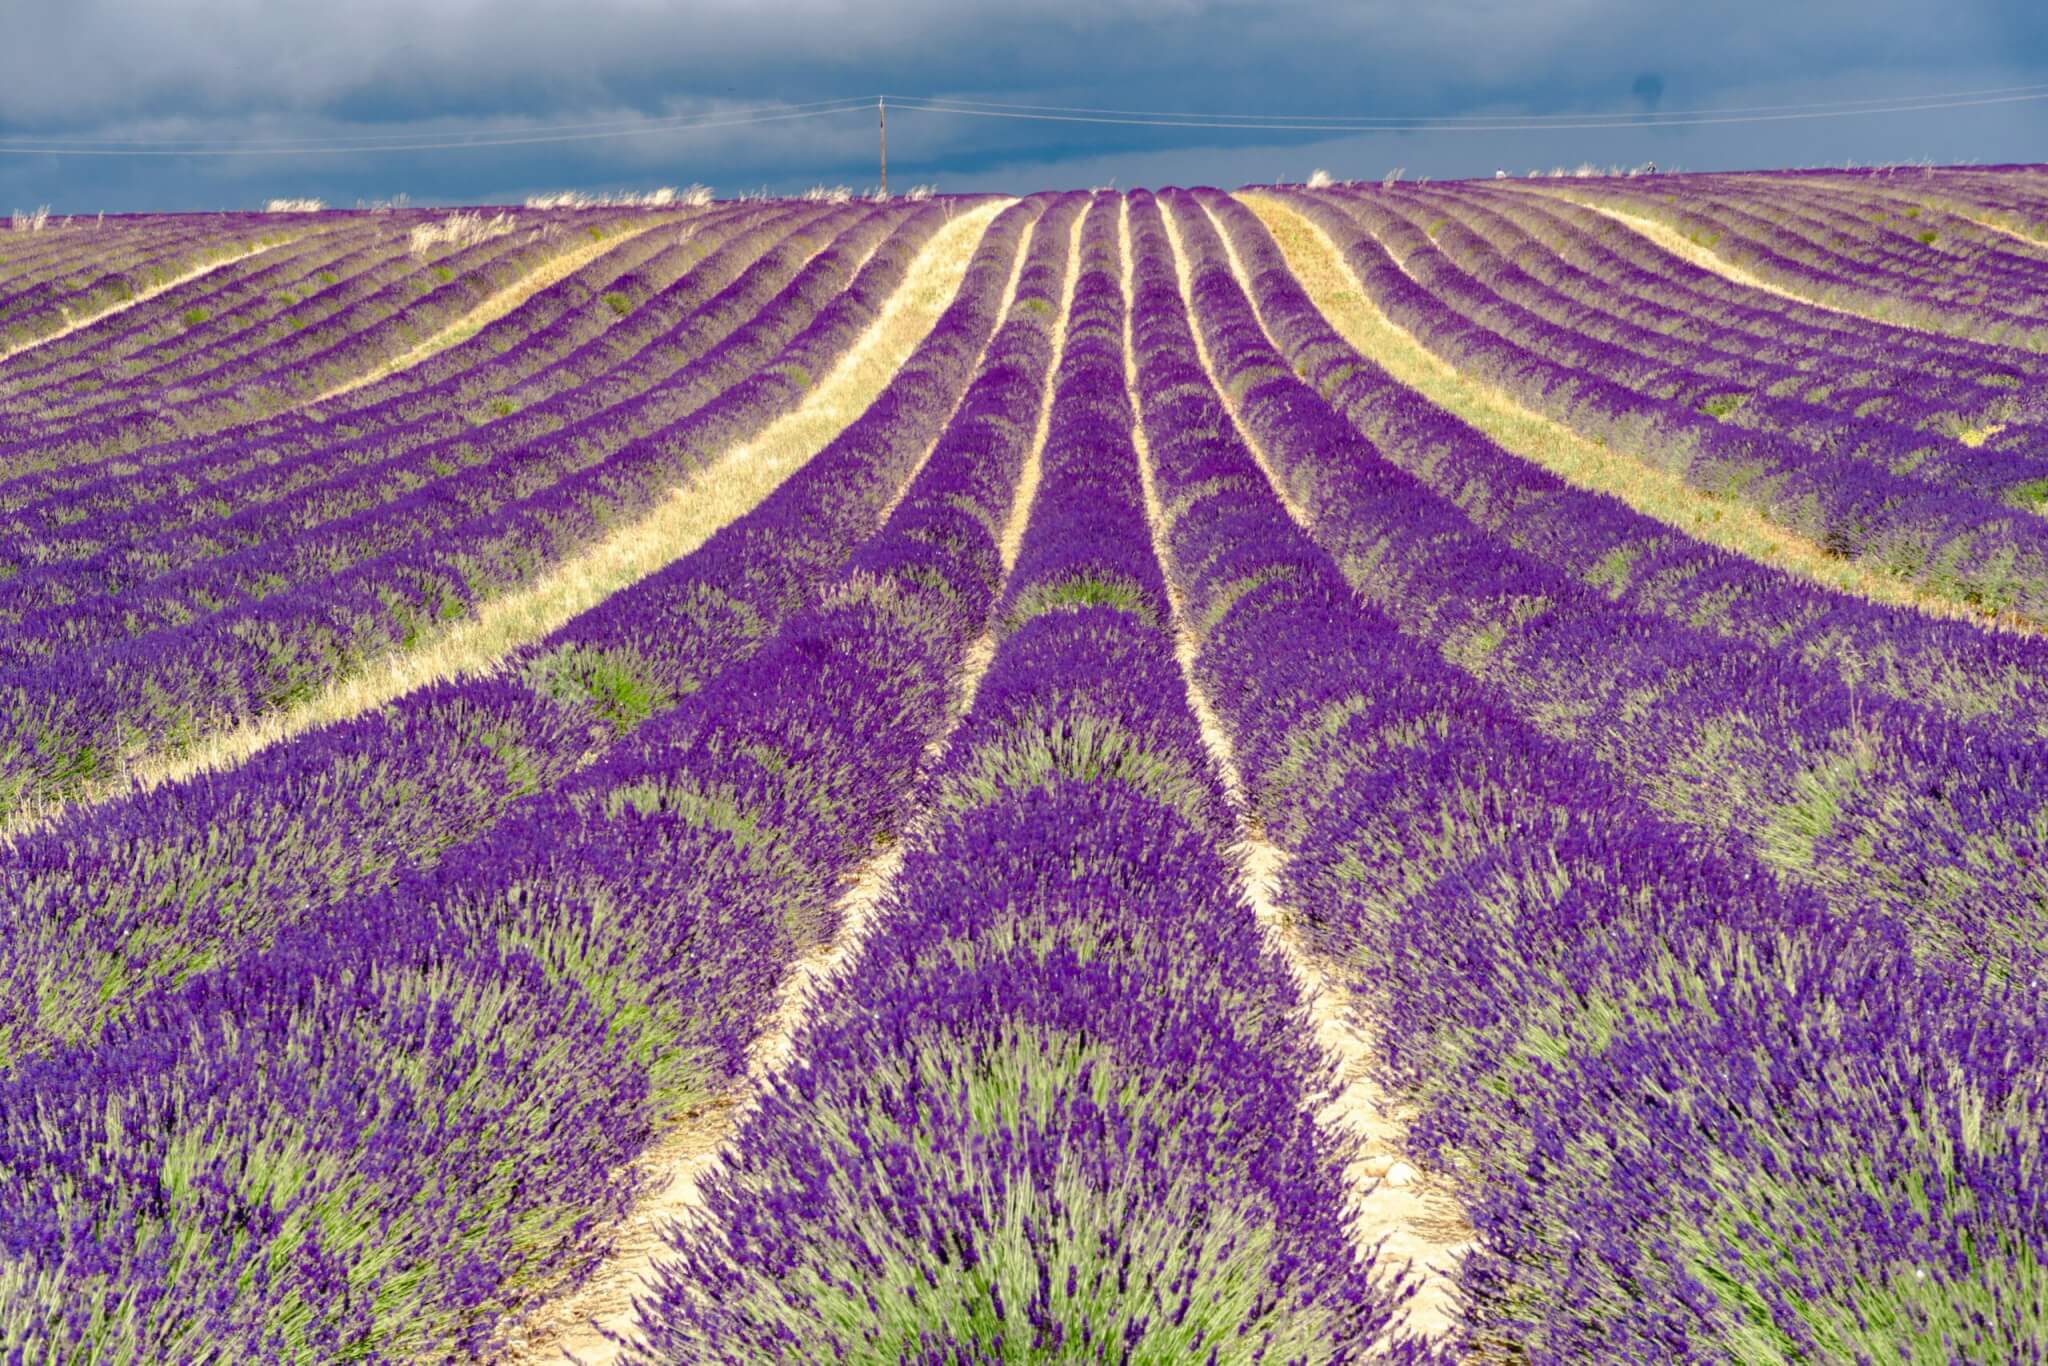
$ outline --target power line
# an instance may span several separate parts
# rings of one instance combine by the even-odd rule
[[[1547,124],[1555,120],[1588,119],[1611,120],[1650,120],[1691,115],[1716,116],[1802,110],[1842,109],[1854,106],[1887,105],[1906,100],[1950,101],[1974,97],[2048,91],[2048,82],[1911,96],[1895,95],[1797,103],[1600,113],[1465,115],[1394,115],[1236,114],[1207,111],[1174,111],[1011,103],[952,96],[915,96],[891,94],[886,98],[995,110],[1130,116],[1136,118],[1242,121],[1253,126],[1286,121],[1321,124],[1332,122],[1432,125],[1478,121]]]
[[[834,112],[869,98],[864,96],[796,103],[763,104],[690,113],[593,122],[532,125],[512,130],[482,130],[469,134],[438,130],[415,133],[365,133],[325,136],[303,136],[228,140],[219,138],[79,138],[28,134],[0,134],[0,143],[21,142],[85,146],[204,147],[244,148],[288,145],[293,148],[372,141],[386,146],[398,138],[441,138],[541,135],[584,130],[637,130],[689,125],[690,121],[814,110]]]
[[[605,131],[507,136],[474,136],[438,142],[330,145],[309,141],[290,145],[244,144],[216,147],[174,147],[154,144],[136,147],[76,145],[24,145],[0,142],[0,153],[112,157],[175,157],[313,155],[340,155],[373,152],[438,151],[603,140],[608,138],[744,126],[821,117],[872,107],[870,98],[864,97],[775,113],[735,117],[704,117],[685,123],[668,121],[627,124]]]
[[[1504,120],[1488,123],[1462,123],[1409,121],[1335,122],[1251,122],[1220,117],[1150,116],[1139,117],[1027,112],[1016,109],[995,109],[926,100],[914,101],[899,96],[899,108],[913,112],[971,117],[1097,125],[1261,132],[1491,133],[1677,127],[1780,122],[1933,111],[2048,100],[2048,88],[2032,93],[1969,99],[1942,99],[1933,96],[1921,102],[1768,114],[1734,114],[1706,117],[1638,117],[1623,121],[1537,122]]]
[[[285,141],[247,140],[212,146],[202,139],[173,140],[40,138],[29,135],[0,135],[0,154],[71,156],[191,158],[422,152],[552,144],[746,126],[825,117],[868,109],[893,98],[905,112],[1030,122],[1268,133],[1499,133],[1678,127],[1782,122],[1926,112],[2048,100],[2048,82],[1915,97],[1882,97],[1704,110],[1598,115],[1472,115],[1373,117],[1266,114],[1218,114],[1002,103],[952,97],[887,95],[863,96],[648,119],[538,126],[514,133],[388,135],[383,141],[307,137]]]

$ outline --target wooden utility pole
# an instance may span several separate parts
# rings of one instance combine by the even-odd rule
[[[887,197],[886,119],[885,97],[878,97],[878,120],[880,155],[880,191],[883,197]]]

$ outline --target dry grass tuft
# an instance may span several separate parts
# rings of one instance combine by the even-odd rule
[[[274,198],[266,201],[263,211],[267,214],[291,214],[320,212],[327,207],[324,201],[317,198]]]
[[[511,232],[513,227],[511,215],[503,212],[487,219],[481,214],[470,212],[458,212],[437,223],[420,224],[412,229],[409,238],[409,250],[413,255],[423,256],[442,245],[455,249],[465,248]]]
[[[523,206],[530,209],[577,209],[601,207],[704,207],[713,199],[711,188],[700,183],[680,189],[668,186],[642,192],[624,191],[606,194],[575,191],[561,191],[528,196]]]
[[[40,232],[47,225],[50,215],[50,207],[46,204],[29,213],[25,214],[17,210],[10,214],[10,229],[16,232]]]
[[[827,187],[821,184],[815,185],[804,191],[800,197],[804,202],[817,202],[835,205],[846,204],[852,200],[853,192],[850,187],[843,185]]]

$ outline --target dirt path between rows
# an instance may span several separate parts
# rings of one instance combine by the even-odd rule
[[[798,1034],[866,944],[906,855],[928,833],[915,817],[893,844],[857,872],[836,911],[837,934],[796,961],[784,978],[770,1024],[750,1049],[746,1085],[672,1131],[636,1164],[649,1190],[624,1220],[612,1258],[575,1293],[534,1313],[518,1336],[507,1360],[532,1366],[571,1359],[589,1366],[611,1366],[624,1351],[607,1333],[630,1338],[636,1316],[634,1299],[653,1292],[670,1235],[698,1215],[702,1185],[721,1164],[730,1142],[769,1080],[790,1063]],[[1065,295],[1051,323],[1054,347],[1036,428],[999,542],[1005,577],[1015,564],[1040,477],[1054,375],[1063,349],[1075,278],[1072,261],[1082,216],[1077,215],[1070,231]],[[953,732],[968,711],[996,651],[993,634],[986,632],[965,651],[949,720],[925,753],[926,768],[939,760]],[[1003,317],[1008,316],[1029,246],[1021,243],[1003,299]]]
[[[1402,1119],[1371,1075],[1372,1036],[1344,989],[1309,949],[1278,893],[1287,853],[1264,836],[1251,812],[1229,734],[1196,677],[1200,640],[1191,627],[1174,574],[1164,575],[1175,625],[1175,647],[1189,701],[1240,826],[1234,858],[1244,895],[1276,955],[1287,964],[1299,988],[1318,1047],[1336,1066],[1340,1084],[1318,1112],[1318,1122],[1327,1129],[1351,1132],[1358,1140],[1357,1154],[1346,1173],[1355,1217],[1351,1232],[1361,1253],[1377,1247],[1391,1274],[1405,1264],[1419,1284],[1393,1331],[1439,1338],[1457,1325],[1453,1276],[1457,1257],[1468,1245],[1473,1232],[1451,1191],[1404,1158]],[[1196,328],[1191,327],[1201,364],[1271,487],[1298,525],[1304,516],[1241,423]],[[1133,432],[1155,552],[1168,569],[1166,516],[1155,485],[1148,437],[1140,420]],[[1163,206],[1184,301],[1191,302],[1186,258],[1170,211]],[[1135,412],[1138,395],[1132,319],[1126,309],[1126,380]],[[1128,214],[1122,241],[1127,300],[1133,277]]]

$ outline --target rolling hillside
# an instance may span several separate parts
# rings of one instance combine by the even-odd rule
[[[9,1361],[1450,1362],[2037,1361],[2048,1325],[2048,172],[2018,167],[822,200],[58,219],[0,236],[0,1331]]]

